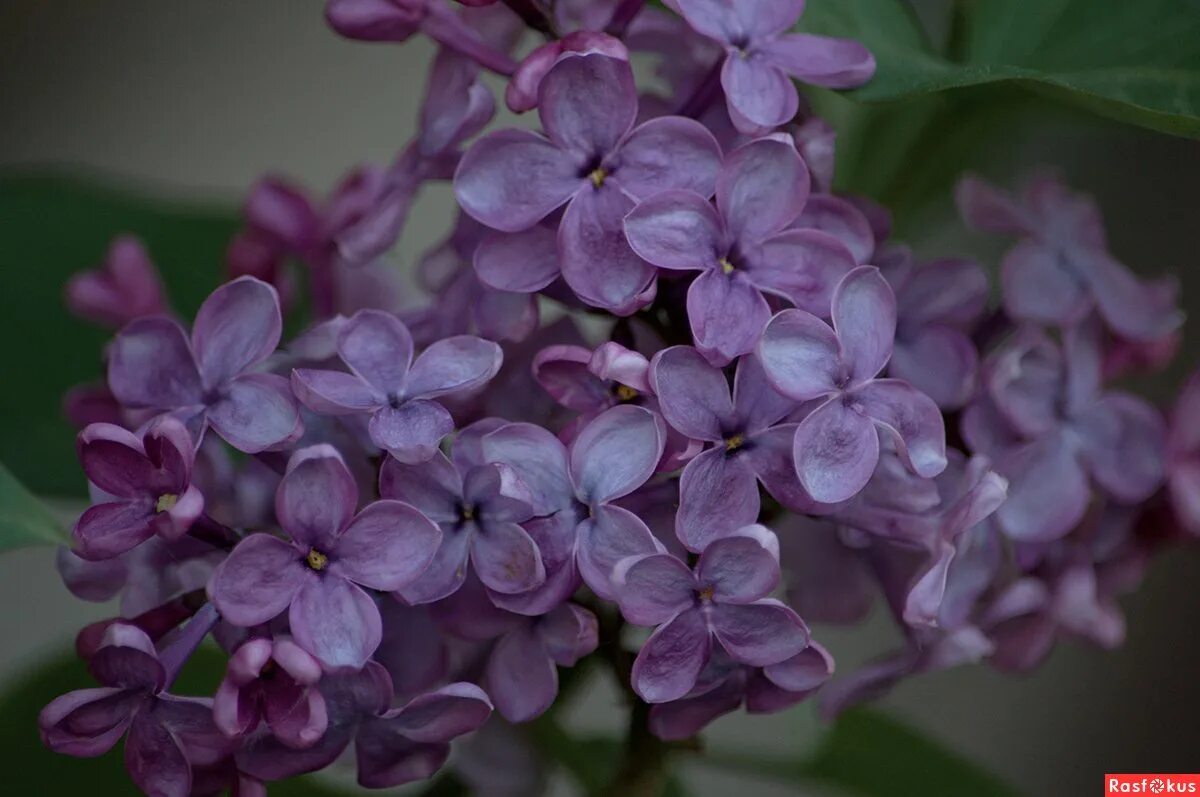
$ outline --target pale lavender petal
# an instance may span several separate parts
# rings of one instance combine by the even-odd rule
[[[831,194],[814,194],[809,197],[801,214],[792,226],[824,232],[842,244],[851,254],[856,265],[868,263],[875,252],[876,243],[872,226],[860,209],[847,200]]]
[[[759,139],[736,149],[727,156],[717,182],[716,201],[732,238],[745,246],[761,241],[787,227],[802,212],[810,190],[808,170],[790,138],[781,136]],[[728,61],[742,61],[737,56]]]
[[[540,120],[550,139],[564,149],[569,149],[588,157],[603,156],[613,151],[620,140],[633,126],[637,112],[637,93],[632,70],[628,60],[613,58],[600,53],[565,53],[542,81],[539,88],[538,109]]]
[[[583,302],[627,316],[652,300],[655,270],[631,249],[624,233],[623,219],[634,207],[632,200],[613,185],[611,180],[599,188],[585,187],[568,205],[560,225],[558,240],[563,278]]]
[[[720,167],[721,153],[719,144],[707,128],[695,120],[676,116],[667,116],[649,120],[635,128],[621,144],[617,153],[613,156],[614,174],[623,190],[638,200],[645,200],[657,192],[675,189],[693,192],[705,198],[712,196]]]
[[[1036,222],[1027,218],[1025,211],[1008,192],[1003,191],[973,175],[965,175],[955,188],[955,200],[960,214],[967,225],[975,229],[988,232],[1019,235],[1035,233]]]
[[[372,589],[383,591],[395,591],[414,581],[431,562],[441,543],[442,532],[432,521],[413,507],[398,501],[380,500],[370,504],[359,513],[337,539],[329,567],[330,572]]]
[[[770,495],[783,506],[795,512],[825,514],[820,504],[811,497],[800,483],[794,460],[793,448],[797,424],[782,424],[754,435],[748,442],[740,456],[748,468],[753,472]]]
[[[931,398],[940,408],[950,410],[960,408],[971,399],[976,387],[978,371],[978,354],[970,338],[956,329],[942,326],[928,326],[901,340],[896,341],[889,365],[889,374],[905,381]]]
[[[101,561],[89,561],[81,557],[65,546],[58,546],[55,562],[57,571],[71,594],[80,599],[91,602],[105,602],[117,596],[125,586],[129,573],[128,564],[122,559],[108,559]]]
[[[641,393],[653,393],[649,380],[650,363],[645,355],[627,348],[613,341],[609,341],[600,345],[592,354],[588,364],[588,369],[599,378],[616,382]]]
[[[827,682],[834,672],[834,662],[832,657],[824,647],[814,641],[800,653],[782,662],[767,666],[764,670],[764,675],[775,685],[792,692],[810,692]]]
[[[650,703],[663,703],[681,698],[691,690],[710,655],[712,642],[705,620],[698,610],[688,610],[655,631],[642,647],[634,663],[632,671],[632,686],[641,698]]]
[[[996,518],[1007,537],[1022,542],[1042,542],[1055,540],[1066,534],[1083,519],[1090,496],[1087,479],[1074,451],[1058,434],[1049,435],[1020,448],[998,461],[998,470],[1009,479],[1008,499],[997,509]]]
[[[734,425],[734,410],[727,381],[721,370],[712,366],[693,347],[675,346],[661,351],[655,356],[651,366],[651,379],[655,394],[659,396],[659,407],[665,419],[672,427],[692,439],[718,442],[723,439],[725,431]]]
[[[592,591],[605,600],[615,600],[619,591],[612,582],[612,574],[618,562],[631,556],[661,552],[663,548],[643,522],[630,512],[619,507],[605,505],[597,508],[592,517],[582,522],[578,529],[578,552],[577,563],[583,578]]]
[[[536,225],[522,232],[506,234],[495,234],[484,239],[475,250],[473,266],[481,282],[494,289],[521,293],[531,293],[543,289],[556,279],[560,274],[557,237],[553,228],[543,225]]]
[[[190,344],[183,330],[175,321],[161,317],[135,319],[121,330],[110,345],[108,351],[108,384],[114,395],[124,406],[172,409],[203,403],[203,389],[200,375],[192,355]]]
[[[781,35],[762,46],[763,52],[769,55],[771,63],[803,82],[830,88],[841,89],[857,87],[871,79],[875,72],[876,63],[872,53],[858,41],[797,33]]]
[[[556,608],[538,621],[537,630],[550,657],[560,666],[568,667],[573,666],[581,659],[595,651],[598,645],[598,620],[592,612],[574,603],[567,603]]]
[[[724,648],[734,659],[753,666],[765,666],[785,661],[803,650],[809,643],[808,629],[796,613],[781,602],[771,599],[764,599],[755,603],[743,605],[715,604],[710,615],[713,633]]]
[[[988,276],[979,262],[965,258],[943,258],[919,266],[897,291],[898,311],[904,325],[941,323],[968,330],[979,319],[986,307],[990,291]]]
[[[275,513],[283,529],[302,547],[313,547],[324,553],[329,553],[334,547],[337,536],[353,517],[357,505],[358,491],[353,477],[337,450],[326,443],[299,450],[289,461],[287,471],[280,483],[275,496]]]
[[[208,408],[207,419],[217,433],[235,448],[246,453],[256,453],[295,442],[303,432],[303,424],[286,378],[274,374],[254,373],[238,377],[227,385],[223,397]]]
[[[947,464],[944,422],[940,411],[932,399],[901,380],[891,379],[876,379],[854,391],[849,400],[894,437],[899,452],[909,468],[922,477],[931,478],[941,472]]]
[[[499,370],[504,356],[499,344],[473,336],[463,335],[441,339],[430,346],[413,363],[405,390],[405,396],[412,398],[432,398],[456,392],[470,390],[487,383]]]
[[[721,82],[727,98],[735,125],[746,132],[755,132],[776,127],[792,119],[799,109],[799,97],[796,88],[789,77],[774,65],[772,57],[758,51],[743,57],[736,54],[725,59],[721,75]]]
[[[577,519],[573,510],[565,510],[544,518],[536,518],[525,523],[524,527],[536,543],[547,575],[541,586],[527,592],[513,595],[494,592],[488,593],[492,603],[507,611],[534,617],[543,615],[560,605],[576,592],[580,585],[580,578],[576,561]]]
[[[738,356],[754,350],[771,315],[770,308],[751,278],[737,270],[727,274],[721,269],[709,269],[701,274],[689,287],[686,307],[697,349],[714,365],[723,366]]]
[[[484,691],[474,684],[457,681],[415,698],[402,707],[385,712],[382,719],[410,740],[422,743],[443,743],[479,728],[488,718],[493,707]]]
[[[376,411],[369,423],[369,430],[372,442],[384,449],[403,464],[418,464],[427,461],[435,454],[442,439],[454,430],[454,422],[448,411],[437,402],[419,399],[406,402],[395,408],[389,406]]]
[[[252,365],[260,362],[273,352],[278,345],[282,331],[282,319],[277,292],[273,286],[249,276],[222,285],[207,298],[197,313],[192,332],[192,344],[197,364],[205,384],[210,388],[222,384]]]
[[[657,553],[629,557],[618,562],[612,574],[612,581],[617,590],[617,598],[626,621],[639,625],[652,626],[664,623],[695,604],[697,585],[689,567],[674,556],[666,553]]]
[[[316,744],[326,732],[328,725],[327,707],[324,698],[318,690],[299,687],[288,690],[282,694],[273,694],[268,697],[265,706],[265,718],[273,734],[290,747],[303,748]]]
[[[713,540],[704,550],[697,564],[696,581],[701,588],[713,590],[712,600],[722,603],[747,604],[765,597],[772,592],[779,582],[779,544],[774,534],[763,526],[750,525]]]
[[[677,700],[652,706],[649,719],[649,727],[654,735],[666,741],[683,740],[695,736],[716,718],[736,710],[741,706],[745,691],[743,681],[737,677],[730,677],[718,687],[693,696],[686,696]]]
[[[810,313],[800,310],[785,310],[775,315],[766,326],[756,351],[756,356],[762,365],[768,381],[780,392],[798,401],[806,401],[834,392],[844,377],[839,351],[837,335],[829,325]]]
[[[294,547],[271,535],[258,533],[246,537],[215,570],[208,585],[208,595],[224,619],[236,625],[247,627],[267,622],[287,609],[306,578],[305,566],[301,562],[301,554]]]
[[[834,293],[832,307],[833,326],[837,333],[843,359],[855,380],[859,381],[873,378],[884,368],[891,354],[897,319],[896,302],[892,290],[877,268],[864,266],[853,270],[839,283]]]
[[[38,724],[43,743],[53,751],[77,757],[95,757],[110,751],[124,734],[141,696],[119,688],[91,688],[69,692],[54,699],[39,713]]]
[[[586,164],[536,133],[513,128],[491,133],[479,139],[463,156],[454,178],[455,195],[461,208],[472,217],[492,228],[506,232],[518,232],[529,229],[566,202],[585,184],[579,170]]]
[[[582,346],[568,345],[554,345],[545,348],[538,352],[533,361],[532,372],[539,385],[561,405],[579,412],[589,412],[605,408],[611,403],[612,397],[608,384],[589,370],[588,365],[592,357],[592,352]]]
[[[309,576],[291,603],[289,623],[294,638],[304,649],[320,661],[327,671],[360,670],[380,644],[382,631],[379,611],[371,597],[355,584],[333,574]]]
[[[746,258],[745,269],[750,278],[760,289],[783,297],[801,309],[823,318],[830,316],[833,294],[838,284],[855,266],[855,260],[849,249],[831,235],[817,230],[789,230],[772,237],[750,251]]]
[[[1075,420],[1082,439],[1082,454],[1093,477],[1108,493],[1122,503],[1134,504],[1147,500],[1163,482],[1165,471],[1166,428],[1161,413],[1150,404],[1135,396],[1116,392],[1108,394]]]
[[[677,189],[660,192],[639,203],[624,219],[625,234],[634,252],[656,266],[669,269],[696,270],[720,268],[720,260],[726,256],[728,245],[721,219],[709,201],[695,192]]]
[[[384,402],[384,397],[373,389],[361,378],[354,374],[335,371],[304,369],[294,369],[291,374],[290,384],[293,393],[300,402],[314,412],[332,415],[351,414],[373,410]]]
[[[508,424],[482,438],[482,449],[486,461],[505,464],[514,470],[531,493],[535,512],[540,515],[548,515],[570,506],[574,492],[568,472],[568,454],[561,442],[545,429],[532,424]]]
[[[410,332],[400,320],[390,313],[369,309],[359,311],[342,326],[337,341],[338,354],[354,372],[381,394],[399,394],[404,388],[413,356],[413,342]]]
[[[380,470],[379,491],[383,498],[394,499],[414,506],[430,519],[438,523],[455,523],[459,517],[459,508],[462,498],[462,481],[457,470],[448,457],[439,451],[429,461],[416,465],[408,465],[390,457],[386,459]]]
[[[693,458],[685,467],[680,482],[680,504],[676,517],[675,532],[679,540],[691,551],[701,551],[715,538],[754,522],[757,518],[760,506],[757,484],[754,473],[742,458],[728,456],[723,445],[719,445]]]
[[[493,522],[481,523],[481,529],[474,539],[471,550],[471,561],[481,581],[492,591],[507,594],[526,592],[540,586],[545,580],[546,574],[537,545],[527,532],[514,522]]]
[[[1051,249],[1031,239],[1026,239],[1019,242],[1007,252],[1002,262],[1001,281],[1005,310],[1016,319],[1052,324],[1067,325],[1079,320],[1087,311],[1091,303],[1085,284],[1061,265],[1058,255]]]
[[[797,428],[793,448],[797,471],[802,486],[814,499],[823,503],[835,503],[851,498],[867,484],[879,460],[879,438],[874,423],[862,412],[836,398],[823,404],[804,419]]]
[[[158,797],[188,797],[192,787],[192,776],[191,767],[176,737],[147,710],[135,715],[126,738],[124,758],[126,767],[134,784],[146,794]]]
[[[596,417],[579,434],[570,447],[570,470],[578,497],[587,503],[598,504],[626,495],[642,485],[652,475],[665,447],[665,424],[657,413],[630,404],[608,409]]]
[[[523,625],[500,639],[492,651],[486,667],[484,684],[498,711],[507,721],[516,723],[525,722],[542,714],[553,703],[558,691],[558,676],[555,664],[548,656],[540,640],[529,625]]]
[[[367,789],[381,789],[395,787],[432,778],[448,760],[451,749],[449,744],[426,744],[410,742],[402,733],[376,729],[386,725],[383,721],[374,720],[367,724],[367,729],[359,733],[355,741],[355,755],[358,785]]]
[[[523,341],[538,328],[540,315],[538,302],[536,296],[530,294],[516,293],[483,288],[475,301],[472,311],[472,317],[481,336],[490,340]]]
[[[740,358],[735,374],[733,395],[736,413],[748,433],[755,433],[772,426],[792,412],[796,407],[795,401],[782,395],[774,389],[767,378],[760,361],[751,353]]]
[[[1156,341],[1172,333],[1182,324],[1184,317],[1177,304],[1177,286],[1174,282],[1158,283],[1146,283],[1141,281],[1126,267],[1104,252],[1093,254],[1093,259],[1088,265],[1086,277],[1099,311],[1109,325],[1123,337],[1138,341]]]

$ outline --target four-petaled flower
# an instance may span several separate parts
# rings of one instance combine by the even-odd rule
[[[218,728],[229,737],[241,737],[253,731],[264,721],[276,738],[290,747],[303,748],[315,744],[326,731],[327,715],[324,697],[316,687],[322,676],[321,663],[287,637],[265,638],[258,637],[244,642],[230,657],[226,675],[214,697],[213,716]]]

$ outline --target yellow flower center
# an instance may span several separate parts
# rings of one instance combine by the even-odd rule
[[[463,506],[461,510],[461,518],[465,521],[470,521],[474,519],[475,515],[475,511],[474,507],[468,506]]]
[[[160,513],[171,510],[176,504],[179,498],[179,496],[175,494],[164,494],[158,497],[156,504],[156,512]]]
[[[713,597],[715,590],[714,586],[705,586],[699,593],[699,598],[703,601],[710,601]]]
[[[732,273],[735,269],[734,265],[728,259],[724,257],[719,260],[719,264],[723,273],[728,274]]]
[[[744,445],[745,439],[743,435],[739,434],[734,435],[725,439],[725,448],[727,452],[731,452],[735,451]]]
[[[605,181],[608,175],[605,169],[601,167],[597,167],[589,174],[589,178],[596,189],[601,188]]]
[[[307,565],[314,571],[321,571],[328,565],[328,556],[315,549],[310,549],[305,560]]]
[[[624,401],[630,401],[638,397],[638,391],[626,385],[618,384],[615,389],[615,393],[619,400]]]

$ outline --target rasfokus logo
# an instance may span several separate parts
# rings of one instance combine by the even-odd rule
[[[1200,795],[1200,774],[1168,774],[1162,773],[1144,774],[1105,774],[1105,797],[1134,794],[1157,795],[1190,794]]]

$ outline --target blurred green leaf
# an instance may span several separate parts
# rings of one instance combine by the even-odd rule
[[[32,545],[64,543],[67,539],[66,532],[47,508],[19,482],[4,464],[0,462],[0,552]]]
[[[741,755],[731,756],[715,751],[704,759],[713,765],[767,778],[800,784],[823,783],[836,788],[838,792],[859,797],[892,797],[896,795],[919,795],[931,797],[1016,797],[1019,793],[997,777],[908,726],[875,710],[857,709],[842,715],[811,758],[772,759]]]
[[[1189,0],[958,0],[959,20],[950,37],[955,61],[938,53],[929,44],[917,20],[903,0],[813,0],[801,22],[803,28],[816,33],[854,38],[866,44],[875,53],[879,65],[873,81],[847,94],[862,101],[887,101],[978,85],[1010,83],[1071,102],[1096,113],[1172,134],[1200,137],[1200,2]]]
[[[99,263],[112,237],[127,231],[142,238],[164,277],[173,307],[182,314],[192,314],[205,295],[221,280],[225,248],[236,227],[235,213],[217,209],[190,207],[85,180],[53,175],[5,174],[0,176],[0,310],[6,347],[5,391],[0,392],[0,457],[32,491],[40,495],[84,495],[87,486],[74,457],[73,431],[61,413],[63,392],[72,385],[102,377],[102,346],[109,335],[67,315],[62,302],[63,285],[71,274]]]
[[[106,797],[136,796],[141,794],[132,784],[124,767],[120,745],[108,754],[94,759],[79,759],[54,753],[43,746],[38,736],[37,717],[42,708],[54,698],[67,692],[96,685],[82,663],[73,654],[63,654],[30,669],[26,675],[13,681],[0,696],[0,760],[0,767],[5,773],[3,793],[15,795],[102,795]],[[180,680],[173,690],[181,694],[210,694],[223,673],[225,658],[215,647],[201,647],[185,667]],[[340,793],[309,777],[271,784],[271,797],[338,797]]]

